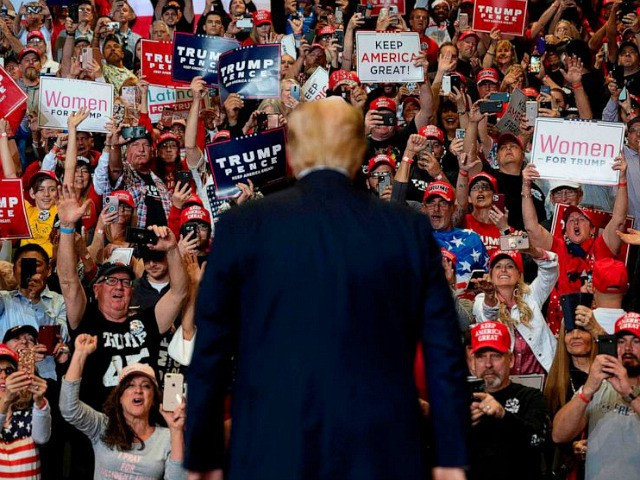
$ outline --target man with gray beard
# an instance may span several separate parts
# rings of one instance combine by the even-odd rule
[[[488,321],[474,325],[471,332],[471,370],[474,375],[484,381],[483,392],[472,393],[471,406],[472,431],[470,444],[471,458],[471,466],[468,476],[468,480],[539,480],[542,476],[541,467],[542,453],[549,423],[549,415],[541,391],[511,382],[509,373],[514,364],[514,357],[511,351],[512,341],[508,327],[504,323]]]
[[[21,74],[21,78],[18,82],[19,86],[28,94],[27,104],[27,112],[37,111],[38,106],[40,79],[40,75],[42,67],[42,56],[38,49],[31,47],[27,47],[22,50],[18,56],[19,67]]]

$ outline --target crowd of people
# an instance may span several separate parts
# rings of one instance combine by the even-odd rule
[[[27,95],[26,112],[19,122],[0,118],[1,179],[21,178],[31,238],[3,241],[0,253],[0,438],[0,478],[186,478],[184,436],[186,393],[169,412],[163,408],[162,386],[168,374],[187,374],[197,330],[197,294],[207,263],[216,259],[216,220],[236,209],[256,204],[297,182],[294,174],[268,185],[255,185],[249,177],[237,184],[235,196],[220,202],[205,146],[274,128],[292,129],[291,121],[316,122],[293,115],[306,101],[300,90],[318,68],[328,71],[327,96],[351,106],[362,115],[366,149],[352,184],[363,196],[418,211],[429,219],[455,309],[460,340],[467,348],[468,375],[483,381],[470,384],[471,460],[468,476],[473,479],[550,478],[633,478],[640,470],[640,314],[639,254],[640,232],[629,227],[640,215],[640,16],[633,0],[529,1],[524,36],[473,31],[474,0],[406,0],[404,14],[388,1],[381,6],[346,0],[264,2],[207,0],[196,9],[192,0],[154,0],[151,26],[141,29],[134,3],[123,0],[81,0],[70,6],[2,0],[0,50],[4,69]],[[149,109],[149,84],[141,72],[141,39],[170,42],[176,32],[233,38],[243,46],[277,44],[292,34],[296,50],[281,53],[281,98],[257,100],[221,93],[196,75],[187,87],[193,100],[188,111],[153,123]],[[616,187],[576,183],[568,170],[565,180],[544,180],[529,160],[535,128],[525,119],[510,129],[499,122],[516,90],[538,104],[538,116],[579,121],[598,120],[625,124],[625,145],[610,164],[618,179]],[[39,89],[42,76],[110,83],[123,115],[110,118],[106,134],[82,130],[91,111],[84,107],[69,114],[65,132],[38,126]],[[367,84],[358,79],[355,31],[417,32],[421,50],[414,61],[424,72],[423,82]],[[429,420],[429,397],[420,368],[415,377],[425,418]],[[379,225],[380,237],[360,241],[393,241],[392,223]],[[502,111],[484,114],[483,104],[500,98]],[[260,113],[275,118],[267,127],[259,123]],[[529,378],[541,378],[537,388],[521,384]],[[328,157],[325,168],[343,170]],[[309,149],[324,150],[327,145],[309,144]]]

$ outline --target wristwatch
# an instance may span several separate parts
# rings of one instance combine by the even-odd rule
[[[630,403],[640,396],[640,385],[636,385],[631,391],[628,395],[623,396],[622,398],[626,403]]]

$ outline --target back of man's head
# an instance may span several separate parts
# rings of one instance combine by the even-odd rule
[[[348,104],[340,97],[335,96],[325,99],[306,103],[295,109],[288,120],[288,144],[289,162],[295,175],[308,168],[322,166],[346,169],[351,177],[355,176],[356,172],[362,165],[365,149],[364,120],[361,111]]]

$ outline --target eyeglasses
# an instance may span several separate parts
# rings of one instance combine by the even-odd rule
[[[567,188],[563,188],[561,189],[557,189],[552,192],[552,196],[557,197],[561,197],[574,198],[578,196],[578,192],[574,189]]]
[[[121,284],[123,288],[131,288],[133,283],[131,279],[125,278],[120,278],[108,276],[106,276],[99,282],[104,282],[106,285],[111,286],[115,286],[119,283]]]
[[[482,182],[478,182],[472,186],[470,190],[473,191],[488,191],[492,190],[492,188],[488,183]]]
[[[12,367],[6,367],[4,368],[0,368],[0,372],[6,373],[4,374],[7,376],[8,376],[14,373],[15,373],[16,369]]]
[[[77,10],[81,13],[90,13],[92,12],[91,8],[80,8]]]
[[[27,43],[30,44],[38,44],[43,42],[43,40],[39,38],[36,37],[36,38],[29,39]]]
[[[191,228],[187,228],[187,231],[194,231],[196,230],[200,232],[208,232],[210,227],[205,224],[199,223],[197,224],[188,226]]]

